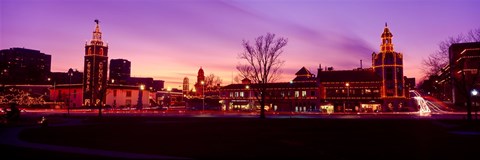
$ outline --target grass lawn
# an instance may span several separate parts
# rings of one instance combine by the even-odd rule
[[[21,139],[32,142],[130,152],[185,157],[197,159],[323,159],[351,159],[356,158],[393,159],[425,159],[446,158],[465,159],[468,153],[472,154],[477,152],[480,139],[480,135],[459,135],[450,133],[459,122],[453,120],[443,121],[424,119],[411,120],[351,119],[269,119],[241,118],[200,118],[146,117],[112,117],[94,118],[76,117],[85,119],[81,125],[39,128],[34,128],[23,131],[20,136]]]

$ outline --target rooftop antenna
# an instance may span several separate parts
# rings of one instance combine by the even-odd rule
[[[362,64],[362,60],[360,60],[360,69],[364,68],[363,67]]]

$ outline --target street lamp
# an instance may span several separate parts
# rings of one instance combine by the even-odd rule
[[[347,97],[346,102],[347,100],[347,104],[348,106],[349,92],[349,85],[348,81],[345,85],[347,88]],[[344,113],[345,111],[345,105],[344,107]]]
[[[251,105],[250,102],[251,104],[250,97],[250,86],[248,85],[246,85],[245,88],[248,92],[248,96],[245,97],[248,99],[248,106],[251,110],[252,107],[249,106]]]
[[[479,92],[475,89],[474,89],[471,91],[472,97],[476,97],[478,93]],[[476,102],[474,102],[475,116],[476,120],[478,120],[477,113],[477,109],[478,111],[477,107]]]
[[[53,80],[53,93],[54,107],[56,106],[56,94],[58,93],[55,92],[56,82],[57,81]],[[53,79],[49,78],[46,80],[50,81]]]
[[[71,85],[71,79],[73,75],[73,69],[70,68],[68,71],[69,81],[69,93],[67,106],[68,104],[67,109],[67,115],[69,115],[69,111],[71,99],[71,91],[70,93]]]
[[[145,85],[143,84],[142,83],[139,87],[139,91],[137,105],[137,110],[141,110],[143,105],[142,101],[143,97],[142,99],[143,95],[143,90],[145,89]]]
[[[166,100],[167,104],[167,107],[170,107],[171,99],[171,93],[170,93],[172,89],[169,87],[167,87],[168,94],[167,98],[168,96],[167,102]]]
[[[205,105],[205,101],[204,88],[205,82],[203,81],[201,81],[202,89],[202,110],[203,112],[205,108],[204,103]]]

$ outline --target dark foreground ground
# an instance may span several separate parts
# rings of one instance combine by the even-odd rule
[[[475,124],[467,126],[463,120],[413,119],[290,119],[223,118],[165,117],[105,117],[101,118],[77,116],[69,119],[76,119],[78,124],[63,126],[35,127],[23,130],[19,135],[21,140],[30,142],[126,152],[191,158],[192,159],[466,159],[470,157],[477,160],[480,149],[480,132]],[[0,145],[3,156],[7,159],[115,159],[95,155],[68,153],[70,152],[49,151],[4,145]],[[50,116],[51,123],[69,121],[59,117]],[[2,126],[0,132],[4,132],[15,126]]]

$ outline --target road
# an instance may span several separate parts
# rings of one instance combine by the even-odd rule
[[[431,96],[422,94],[419,92],[415,90],[411,90],[410,92],[410,96],[414,99],[415,99],[420,108],[419,112],[422,114],[433,114],[431,113],[440,114],[467,114],[464,112],[454,112],[452,108],[444,102],[437,99]]]
[[[301,113],[295,112],[267,112],[266,114],[267,118],[310,118],[333,119],[417,119],[422,118],[445,119],[463,119],[466,114],[465,112],[453,112],[430,109],[430,112],[389,112],[367,113],[358,113],[354,112],[346,113],[334,113],[330,114],[317,112],[305,112]],[[196,111],[176,110],[170,111],[146,110],[137,111],[139,110],[121,111],[111,110],[109,111],[103,111],[101,116],[132,116],[155,117],[214,117],[237,118],[254,118],[259,117],[259,112],[236,112],[214,111]],[[44,110],[28,110],[22,113],[22,116],[36,117],[40,118],[43,116],[56,115],[60,114],[67,115],[66,110],[56,109],[48,109]],[[98,116],[98,110],[71,110],[69,115],[76,116]],[[429,108],[433,108],[433,105],[425,105]]]
[[[391,112],[359,113],[355,112],[341,113],[332,113],[332,114],[317,112],[266,112],[268,118],[321,118],[354,119],[409,119],[424,118],[447,119],[464,119],[467,112],[454,112],[446,103],[427,95],[423,95],[417,91],[411,89],[410,93],[412,98],[414,98],[419,106],[420,110],[416,112]],[[166,117],[170,116],[177,117],[227,117],[254,118],[259,116],[258,112],[219,111],[194,111],[182,109],[163,110],[147,109],[142,110],[102,110],[102,116],[141,116]],[[69,114],[66,109],[26,109],[23,115],[38,116],[38,117],[55,114],[62,114],[67,115],[67,114],[78,116],[76,115],[94,116],[98,115],[98,109],[70,109]]]

